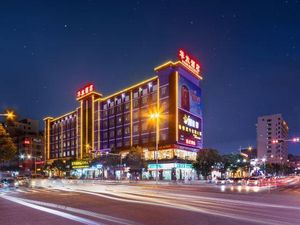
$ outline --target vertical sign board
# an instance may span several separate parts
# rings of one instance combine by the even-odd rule
[[[185,145],[198,148],[202,148],[202,114],[201,95],[201,91],[200,87],[195,84],[179,74],[178,85],[178,142]]]

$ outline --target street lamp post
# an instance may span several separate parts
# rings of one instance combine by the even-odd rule
[[[156,120],[155,122],[156,138],[155,152],[156,166],[156,184],[158,184],[158,150],[159,134],[159,113],[153,113],[155,114],[151,114],[150,117],[151,119],[155,119]]]

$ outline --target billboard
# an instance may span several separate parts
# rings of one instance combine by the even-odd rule
[[[186,145],[199,148],[202,147],[202,138],[201,125],[202,123],[201,118],[195,116],[184,111],[179,109],[178,114],[178,142],[179,142]]]
[[[180,75],[179,74],[178,85],[179,85],[178,90],[178,107],[186,111],[196,115],[200,117],[202,117],[201,96],[201,91],[200,87],[196,85],[182,76]]]
[[[199,86],[193,83],[181,75],[179,75],[178,82],[178,139],[178,143],[197,148],[202,148],[202,115],[201,94],[201,90]]]

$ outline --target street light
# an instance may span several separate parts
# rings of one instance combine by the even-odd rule
[[[6,113],[4,113],[0,114],[0,116],[3,116],[7,118],[7,120],[13,120],[15,117],[16,116],[13,111],[6,111]]]
[[[33,156],[29,154],[26,156],[28,158],[26,159],[32,160],[30,159],[34,159],[34,167],[35,169],[34,170],[36,175],[36,160],[38,157]],[[25,159],[25,156],[26,155],[22,154],[20,156],[21,159]]]
[[[156,184],[158,184],[158,150],[159,134],[159,118],[160,114],[156,112],[157,113],[154,113],[150,115],[150,119],[154,119],[157,121],[155,121],[156,137],[156,144],[155,151],[156,167]]]

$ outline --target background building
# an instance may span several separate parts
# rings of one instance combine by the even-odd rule
[[[175,62],[170,61],[160,66],[155,69],[155,76],[108,96],[104,96],[96,91],[93,84],[88,84],[76,93],[79,106],[76,110],[56,118],[50,117],[45,118],[45,155],[48,162],[52,162],[57,159],[90,159],[95,157],[98,153],[109,152],[113,149],[123,153],[130,151],[131,146],[141,146],[144,150],[144,155],[148,163],[148,177],[155,178],[157,169],[160,179],[182,178],[192,176],[193,172],[191,162],[196,159],[197,151],[202,148],[202,112],[200,80],[200,65],[182,50],[179,50],[179,61]],[[157,154],[155,150],[156,142],[156,130],[158,130],[159,150]],[[159,115],[158,122],[151,115]],[[155,164],[157,155],[159,163]]]
[[[17,153],[14,160],[7,163],[6,167],[13,169],[17,169],[23,172],[29,173],[35,171],[35,162],[37,165],[37,171],[40,171],[43,165],[43,155],[44,151],[43,140],[43,133],[39,129],[39,125],[38,121],[28,118],[17,121],[8,121],[3,124],[5,128],[12,138],[17,148]]]
[[[258,117],[257,126],[257,151],[259,159],[265,158],[267,162],[276,163],[285,163],[288,158],[288,143],[286,142],[272,143],[273,140],[284,140],[288,139],[288,125],[283,119],[281,114],[276,114],[274,115],[270,115],[266,116]]]

